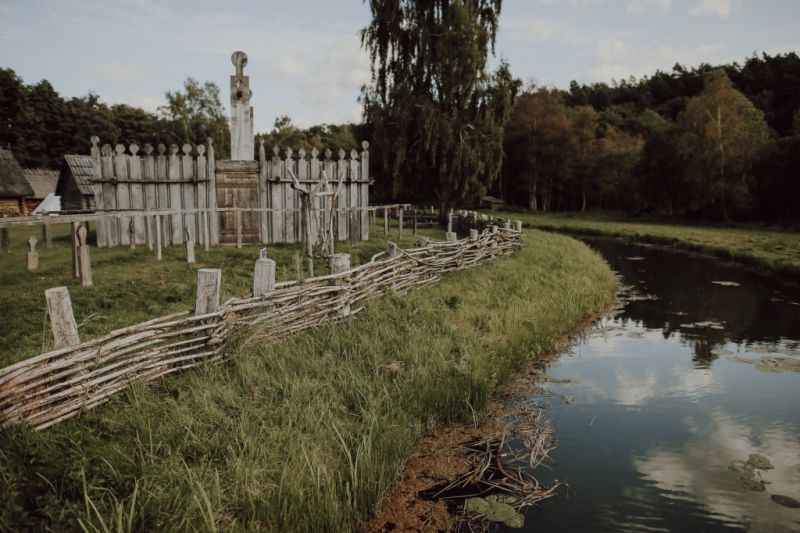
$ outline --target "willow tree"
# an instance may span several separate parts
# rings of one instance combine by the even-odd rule
[[[372,14],[372,23],[362,31],[362,44],[370,51],[372,83],[364,89],[362,96],[365,118],[372,128],[373,145],[377,145],[382,173],[390,182],[389,194],[414,200],[437,199],[444,212],[450,207],[460,204],[472,203],[481,198],[499,175],[503,158],[502,144],[503,128],[519,85],[504,62],[493,75],[487,72],[487,59],[494,46],[502,0],[367,0]]]

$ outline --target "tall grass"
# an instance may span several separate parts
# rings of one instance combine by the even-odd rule
[[[222,367],[204,367],[149,387],[134,386],[126,395],[95,411],[39,434],[20,427],[5,433],[0,441],[0,528],[38,530],[344,531],[356,529],[390,491],[415,443],[438,422],[472,419],[472,410],[482,408],[494,389],[525,361],[551,350],[557,337],[611,302],[616,282],[601,258],[572,238],[527,231],[524,249],[513,255],[445,277],[439,285],[400,296],[390,294],[372,303],[354,319],[322,327],[278,345],[251,346],[245,340],[258,331],[243,332],[234,342],[232,362]]]

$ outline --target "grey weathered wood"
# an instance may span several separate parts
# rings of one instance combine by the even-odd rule
[[[197,181],[208,178],[207,170],[208,171],[207,163],[205,154],[206,150],[205,146],[201,144],[196,147],[198,154],[196,160],[196,166],[195,168]],[[203,211],[196,216],[199,227],[197,234],[197,239],[202,243],[207,251],[209,232],[207,217],[208,218],[207,212]],[[208,182],[204,183],[197,183],[195,188],[196,198],[196,208],[210,208],[208,194]]]
[[[207,206],[215,210],[218,205],[216,191],[216,176],[215,172],[216,164],[215,155],[212,138],[207,138],[208,148],[207,164],[207,174],[208,178],[207,187]],[[219,244],[219,216],[215,211],[209,219],[209,227],[211,244]]]
[[[150,251],[153,251],[154,247],[154,236],[153,217],[149,215],[145,215],[144,219],[145,221],[145,239],[147,246]]]
[[[162,230],[161,215],[155,215],[155,254],[156,260],[160,261],[162,258]]]
[[[470,229],[470,241],[472,242],[476,242],[478,239],[478,230],[476,229]]]
[[[115,186],[117,208],[121,210],[128,210],[132,207],[130,200],[130,187],[127,182],[128,176],[128,170],[129,156],[125,154],[125,147],[121,144],[117,144],[115,148],[116,153],[113,158],[114,179],[120,181]],[[130,223],[131,219],[127,217],[123,217],[119,219],[120,238],[119,245],[130,245]]]
[[[37,239],[32,236],[27,239],[29,249],[27,253],[27,270],[34,270],[38,268],[38,253],[35,248],[36,247]]]
[[[236,235],[236,248],[242,248],[242,212],[237,210],[235,213]]]
[[[453,231],[453,224],[452,226],[453,214],[451,209],[448,215],[447,232],[449,233]]]
[[[457,240],[457,234],[454,232],[447,232],[446,235],[446,241],[449,242],[456,242]]]
[[[47,250],[52,248],[52,235],[51,226],[49,222],[47,222],[42,225],[43,238],[45,242]]]
[[[510,230],[511,228],[511,222],[508,220],[506,220],[503,225],[504,229]]]
[[[259,296],[275,290],[276,262],[266,257],[266,247],[261,252],[261,257],[255,263],[253,282],[253,296]]]
[[[169,168],[168,160],[165,154],[166,148],[164,144],[158,144],[158,150],[159,154],[156,158],[155,164],[156,166],[156,197],[158,209],[163,210],[170,208],[170,201],[169,186],[167,185]],[[161,233],[160,237],[162,245],[168,245],[170,242],[171,232],[170,219],[167,217],[160,223]]]
[[[401,206],[398,211],[398,239],[402,239],[404,226],[404,210]]]
[[[72,222],[71,227],[71,234],[72,256],[73,278],[78,279],[80,278],[79,263],[79,255],[78,244],[77,231],[80,225],[80,222]]]
[[[385,253],[386,257],[391,257],[397,253],[398,249],[398,247],[396,243],[389,241],[386,246]]]
[[[145,155],[142,159],[142,178],[146,182],[143,186],[144,192],[144,207],[145,211],[156,209],[158,208],[158,194],[156,181],[156,161],[152,154],[153,150],[153,146],[149,144],[145,144],[143,150]],[[150,250],[153,250],[154,230],[152,217],[145,215],[145,239]]]
[[[356,246],[360,238],[359,223],[359,214],[356,208],[350,208],[349,242],[350,246]]]
[[[198,272],[197,291],[195,311],[195,315],[201,315],[213,312],[219,308],[220,302],[221,280],[221,269],[200,269]]]
[[[181,162],[181,178],[184,180],[196,178],[194,171],[194,159],[191,154],[192,148],[188,143],[182,146],[183,155],[180,156]],[[196,183],[185,183],[181,185],[182,189],[182,207],[185,209],[194,209],[196,206],[196,190],[200,184]],[[197,237],[196,226],[197,228],[196,214],[186,214],[184,217],[184,239],[192,238],[190,239],[196,243]]]
[[[516,231],[522,231],[522,221],[520,220],[516,220],[514,224]]]
[[[413,210],[413,223],[412,234],[415,235],[417,234],[417,211],[416,206]]]
[[[85,225],[79,225],[75,232],[78,246],[78,260],[79,278],[81,281],[82,286],[89,287],[93,285],[91,266],[90,251],[87,239],[88,231]]]
[[[329,269],[331,274],[338,274],[350,270],[351,262],[351,258],[350,254],[333,254],[329,256]],[[340,311],[340,316],[347,316],[351,314],[351,307],[348,305],[343,305]],[[344,279],[340,277],[333,280],[333,285],[344,285]]]
[[[187,226],[186,231],[185,239],[186,253],[187,263],[192,264],[196,262],[195,255],[194,244],[194,240],[192,235],[191,235],[189,226]]]
[[[128,158],[129,167],[128,174],[130,193],[130,209],[137,211],[143,211],[145,207],[144,199],[145,195],[144,187],[145,187],[142,177],[142,161],[138,154],[139,146],[132,143],[129,147],[130,155]],[[136,244],[145,244],[144,227],[144,219],[141,215],[133,217],[134,227],[134,232],[132,236]]]
[[[136,219],[132,218],[128,220],[128,230],[130,250],[134,250],[136,247],[136,227],[135,220]]]
[[[180,158],[178,155],[178,146],[174,144],[170,146],[170,151],[168,171],[169,184],[169,197],[170,207],[175,208],[180,208],[182,204],[181,185],[179,182],[181,178],[181,171]],[[175,245],[183,243],[184,226],[182,214],[175,214],[171,216],[171,244]]]
[[[48,288],[45,292],[46,302],[56,349],[72,346],[80,344],[77,326],[72,309],[70,296],[67,287]]]
[[[106,179],[111,179],[115,176],[114,169],[114,161],[111,148],[107,143],[101,148],[100,164],[101,178]],[[116,187],[110,182],[102,182],[102,200],[103,204],[97,206],[98,209],[117,210]],[[118,246],[120,243],[120,227],[118,218],[110,218],[105,225],[106,237],[106,244],[110,247]]]
[[[203,244],[205,252],[210,250],[210,243],[211,239],[210,235],[209,218],[207,210],[201,213],[202,233]]]
[[[390,212],[388,208],[384,208],[383,210],[384,226],[384,236],[388,236],[389,234]]]

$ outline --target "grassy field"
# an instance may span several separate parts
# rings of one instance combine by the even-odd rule
[[[193,309],[196,293],[196,271],[201,268],[221,268],[223,273],[222,301],[234,296],[250,296],[254,264],[262,245],[247,245],[238,250],[234,247],[215,248],[206,253],[201,246],[196,246],[197,263],[190,265],[185,262],[185,246],[164,248],[162,262],[156,261],[153,253],[142,245],[133,250],[127,247],[105,248],[91,247],[94,287],[84,288],[71,275],[71,253],[68,224],[53,227],[53,248],[45,249],[40,228],[17,228],[10,230],[11,254],[0,253],[0,308],[2,312],[0,323],[0,367],[45,351],[52,345],[52,337],[47,319],[44,291],[50,287],[68,286],[81,339],[87,340],[116,329],[184,309]],[[282,281],[297,278],[301,258],[298,245],[269,245],[268,255],[277,262],[276,279]],[[346,242],[338,243],[338,251],[352,254],[353,266],[360,264],[385,247],[382,217],[371,231],[372,239],[351,249]],[[38,238],[39,268],[28,272],[26,265],[27,238],[32,235]],[[399,245],[410,248],[416,239],[407,228]],[[327,273],[327,262],[318,259],[315,266],[315,275]],[[444,241],[444,233],[437,230],[425,230],[419,233]],[[394,226],[388,238],[397,242],[397,230]],[[90,244],[95,241],[90,233]]]
[[[629,218],[614,217],[592,214],[549,214],[499,213],[500,216],[523,220],[526,224],[536,228],[586,234],[603,235],[627,238],[641,242],[674,246],[685,250],[707,254],[734,261],[800,280],[800,233],[772,229],[715,227],[641,222],[636,222]]]
[[[443,421],[472,419],[472,413],[484,406],[492,391],[527,360],[551,351],[558,337],[574,329],[588,315],[601,311],[614,299],[615,279],[602,259],[583,244],[563,236],[527,230],[524,249],[478,267],[446,276],[440,284],[401,296],[389,295],[373,302],[354,319],[316,329],[281,344],[244,347],[250,331],[234,342],[231,362],[221,367],[203,367],[147,387],[136,386],[104,407],[38,434],[22,428],[7,430],[0,440],[0,529],[53,530],[347,531],[358,528],[390,490],[416,442]],[[228,291],[245,288],[243,272],[239,283],[229,274]],[[253,254],[231,252],[249,265]]]

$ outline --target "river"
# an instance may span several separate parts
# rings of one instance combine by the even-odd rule
[[[531,398],[548,408],[559,444],[551,453],[552,461],[534,472],[543,483],[563,482],[558,496],[526,511],[525,531],[800,531],[800,509],[785,506],[800,498],[800,315],[800,289],[783,286],[775,279],[707,258],[609,239],[586,239],[587,243],[601,253],[631,291],[626,301],[573,344],[570,350],[546,368],[543,384],[553,394],[538,394]],[[748,459],[751,454],[762,454],[770,463],[752,467],[764,458]]]

